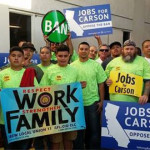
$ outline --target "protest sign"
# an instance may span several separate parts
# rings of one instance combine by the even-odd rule
[[[112,34],[112,24],[111,17],[110,6],[109,4],[105,4],[103,5],[99,5],[82,7],[66,9],[64,9],[64,13],[68,22],[68,26],[69,25],[72,37],[73,38],[83,37],[92,36],[95,34],[102,35]]]
[[[43,17],[42,24],[41,23],[43,34],[48,36],[48,39],[47,40],[54,43],[61,43],[65,41],[68,37],[68,26],[67,21],[64,15],[60,11],[56,10],[53,10],[49,12]]]
[[[0,67],[7,65],[9,62],[8,58],[9,54],[10,53],[0,53]],[[31,60],[31,62],[36,63],[34,64],[39,64],[40,62],[39,54],[34,54]]]
[[[105,148],[118,149],[150,149],[150,130],[149,132],[150,124],[150,104],[141,105],[137,103],[131,102],[118,102],[104,101],[103,108],[102,128],[101,143],[101,147]]]
[[[15,88],[3,89],[1,92],[1,100],[3,112],[5,123],[5,127],[7,135],[8,141],[9,143],[15,141],[46,135],[63,132],[71,131],[76,130],[85,129],[85,125],[83,105],[81,84],[77,82],[76,83],[60,85],[53,86],[39,87],[19,88]]]
[[[110,85],[109,89],[109,93],[113,93],[122,94],[135,96],[140,97],[142,93],[143,83],[143,78],[140,76],[139,76],[132,74],[122,72],[112,71],[110,73],[110,79],[111,79],[113,83]]]

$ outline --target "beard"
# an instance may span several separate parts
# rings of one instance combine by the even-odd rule
[[[137,55],[135,52],[132,56],[131,54],[125,55],[123,51],[122,56],[122,58],[124,62],[133,62],[134,60]]]

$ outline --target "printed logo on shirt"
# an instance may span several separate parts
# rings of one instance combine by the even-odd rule
[[[116,67],[116,71],[120,70],[120,67]]]
[[[58,75],[57,77],[56,75],[56,80],[61,80],[62,78],[62,76]]]
[[[6,75],[7,76],[4,76],[3,80],[6,81],[10,80],[10,76]]]

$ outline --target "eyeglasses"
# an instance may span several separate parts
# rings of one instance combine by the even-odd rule
[[[110,50],[108,49],[101,49],[98,51],[104,52],[108,52]]]

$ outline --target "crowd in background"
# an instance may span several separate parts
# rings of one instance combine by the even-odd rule
[[[0,88],[28,87],[39,86],[52,85],[65,84],[75,82],[81,82],[82,87],[84,110],[86,125],[86,129],[84,130],[75,131],[62,133],[39,137],[37,138],[24,140],[8,144],[4,127],[4,121],[1,106],[0,109],[0,141],[5,149],[28,149],[32,147],[36,149],[61,149],[62,147],[65,149],[100,149],[101,123],[101,113],[103,105],[103,100],[122,101],[137,102],[141,104],[147,103],[150,90],[150,40],[143,41],[142,50],[138,47],[137,47],[135,42],[129,39],[122,44],[116,40],[109,45],[102,42],[100,36],[96,35],[93,37],[97,40],[98,46],[92,45],[84,41],[78,44],[78,50],[74,50],[70,35],[69,33],[65,44],[52,43],[48,41],[47,36],[44,36],[45,46],[40,49],[39,54],[41,63],[37,65],[31,62],[32,57],[36,49],[32,43],[24,41],[19,42],[18,46],[15,46],[10,49],[9,59],[10,63],[7,65],[1,68],[0,75]],[[138,98],[134,96],[115,94],[109,94],[109,87],[113,82],[109,78],[111,70],[116,70],[122,72],[131,73],[143,77],[144,85],[142,96]],[[8,78],[5,79],[7,74]]]

